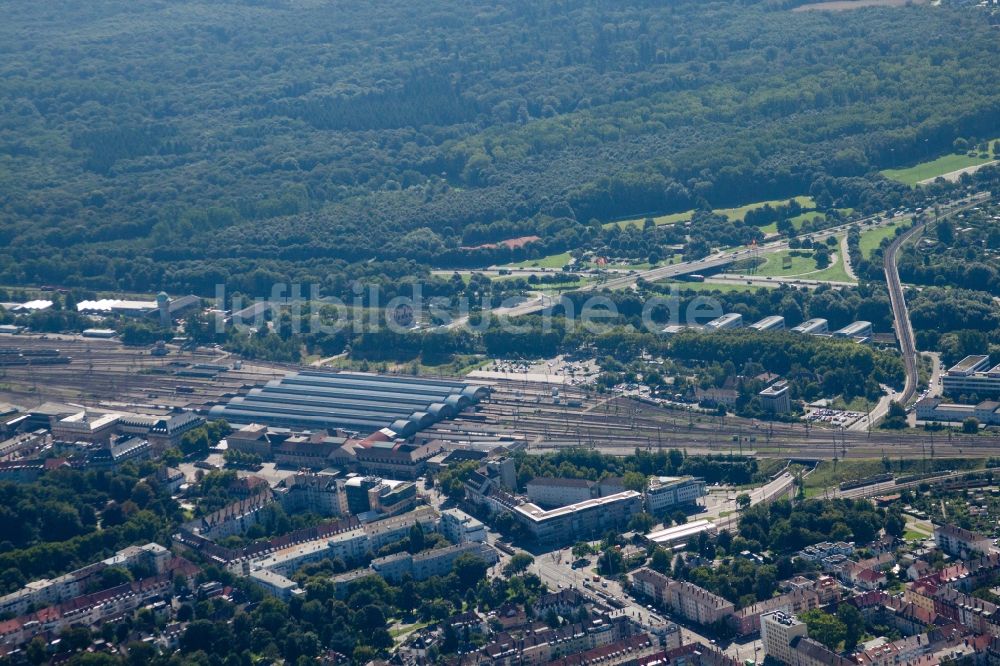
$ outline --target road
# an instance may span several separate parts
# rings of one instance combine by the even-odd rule
[[[914,397],[918,380],[918,362],[914,336],[897,267],[897,253],[903,244],[922,229],[930,220],[930,215],[918,219],[911,228],[894,239],[884,253],[884,267],[895,324],[896,335],[899,341],[906,374],[906,382],[898,401],[905,405]],[[934,219],[943,219],[977,204],[989,195],[984,193],[971,197],[971,201],[954,206],[949,206],[947,212],[938,216]]]
[[[775,252],[790,248],[788,241],[779,239],[762,243],[755,251],[749,248],[718,252],[702,259],[661,266],[644,271],[631,271],[627,274],[582,286],[576,291],[586,292],[604,289],[621,289],[633,286],[641,279],[649,282],[653,282],[691,274],[711,271],[739,260],[748,259],[755,254]],[[878,225],[891,222],[902,223],[909,221],[909,216],[889,218],[882,214],[878,214],[825,229],[808,235],[815,242],[843,233],[852,225]],[[556,300],[544,295],[540,295],[515,306],[490,310],[492,314],[508,316],[520,316],[541,312],[552,306]],[[948,215],[972,206],[989,197],[988,193],[981,193],[942,206]],[[468,316],[461,316],[448,323],[446,328],[456,328],[467,324]]]
[[[896,334],[899,341],[906,376],[904,389],[899,396],[899,403],[906,405],[915,393],[918,380],[917,358],[914,335],[907,308],[897,267],[897,253],[902,244],[922,229],[928,218],[921,222],[917,222],[912,228],[897,236],[887,248],[884,255],[884,270],[888,287]]]
[[[537,555],[529,570],[536,574],[552,590],[565,589],[576,589],[596,603],[613,608],[605,596],[613,598],[624,607],[613,610],[612,615],[628,616],[652,634],[662,630],[672,621],[663,614],[644,606],[629,594],[617,580],[600,577],[595,582],[591,566],[578,569],[572,569],[573,556],[570,547]],[[683,643],[698,643],[714,648],[713,642],[708,638],[683,625],[679,625]]]
[[[749,259],[755,254],[776,252],[790,248],[787,240],[778,239],[761,244],[755,251],[749,248],[721,251],[704,258],[662,266],[643,271],[631,271],[625,275],[610,278],[602,282],[597,282],[582,286],[576,291],[585,292],[606,289],[621,289],[633,286],[641,279],[650,282],[658,281],[686,275],[711,271],[739,260]],[[845,223],[809,234],[814,241],[822,241],[829,237],[845,232],[850,226],[869,224],[877,225],[890,222],[905,222],[907,218],[888,218],[880,214]],[[519,316],[541,312],[553,305],[555,299],[542,295],[511,307],[493,309],[489,313],[506,316]],[[451,329],[463,326],[468,322],[468,316],[460,316],[445,326]]]
[[[747,491],[751,501],[751,506],[763,503],[768,503],[793,492],[795,479],[793,475],[784,471],[781,475],[763,486]],[[733,531],[737,528],[739,517],[735,501],[730,504],[728,502],[714,507],[710,513],[696,517],[711,520],[718,530]],[[730,512],[727,516],[722,517],[718,514]]]

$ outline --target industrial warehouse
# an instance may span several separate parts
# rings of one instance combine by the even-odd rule
[[[231,423],[244,424],[256,423],[279,427],[342,430],[366,434],[388,428],[397,436],[406,438],[440,421],[451,418],[490,395],[488,386],[464,382],[411,377],[400,377],[344,372],[337,373],[310,371],[300,371],[269,382],[263,387],[250,389],[245,395],[232,398],[228,403],[211,407],[210,418],[223,418]]]

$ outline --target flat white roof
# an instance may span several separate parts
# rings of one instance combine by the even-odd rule
[[[116,299],[99,299],[97,300],[88,300],[80,301],[77,305],[77,310],[81,312],[94,311],[102,311],[109,312],[113,310],[149,310],[158,308],[156,301],[132,301]]]
[[[652,532],[646,535],[645,538],[656,543],[664,543],[671,542],[690,537],[704,531],[714,529],[715,525],[710,521],[702,519],[700,520]]]
[[[597,498],[590,499],[574,504],[549,510],[545,510],[532,503],[527,503],[516,506],[514,510],[524,515],[533,521],[538,522],[588,509],[607,505],[635,498],[641,498],[640,494],[635,491],[628,490],[623,492]]]

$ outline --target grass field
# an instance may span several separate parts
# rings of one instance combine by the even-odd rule
[[[879,247],[883,239],[894,237],[897,226],[894,222],[884,226],[862,232],[859,241],[859,248],[863,257],[867,258]]]
[[[560,268],[570,262],[571,256],[569,252],[565,252],[548,256],[537,259],[531,259],[516,263],[508,264],[507,267],[528,268],[536,267],[541,268]]]
[[[803,276],[805,278],[813,280],[830,281],[852,283],[856,283],[856,280],[847,273],[839,251],[837,252],[831,252],[831,259],[835,259],[836,263],[823,270]]]
[[[783,204],[789,199],[780,199],[750,203],[740,207],[715,209],[714,212],[724,216],[731,220],[742,220],[748,211],[762,207],[768,204],[775,206]],[[658,226],[690,220],[693,215],[694,210],[653,217],[654,222]],[[605,228],[617,224],[621,229],[630,224],[636,225],[641,228],[644,223],[645,218],[635,218],[604,224]],[[811,196],[801,195],[793,198],[804,208],[812,208],[816,205]],[[762,228],[766,232],[771,225]]]
[[[883,175],[889,178],[912,186],[925,179],[932,178],[954,171],[968,167],[975,166],[991,161],[991,157],[981,157],[977,156],[971,157],[965,154],[949,154],[930,161],[917,164],[911,167],[900,169],[890,169],[882,171]]]
[[[755,274],[761,276],[783,277],[799,275],[817,270],[816,260],[811,256],[792,256],[789,250],[764,255],[765,263],[758,267]]]
[[[785,250],[765,255],[765,263],[756,269],[755,275],[766,277],[800,277],[811,280],[824,280],[842,282],[856,282],[847,273],[841,260],[839,251],[830,251],[831,259],[834,263],[826,269],[818,270],[815,259],[811,256],[793,256],[791,250]]]
[[[717,291],[721,293],[730,293],[750,291],[754,291],[761,288],[774,288],[778,286],[777,284],[764,286],[760,285],[750,285],[739,283],[719,283],[697,282],[688,282],[672,280],[659,281],[658,284],[671,285],[682,291],[686,290],[696,292],[708,292]]]
[[[715,212],[724,216],[731,220],[743,220],[748,211],[763,207],[765,205],[777,206],[786,203],[789,199],[780,199],[753,203],[734,208],[716,209]],[[814,200],[809,196],[800,195],[793,198],[803,207],[807,209],[815,206]]]
[[[661,226],[689,220],[693,216],[694,210],[691,210],[682,212],[652,217],[656,226]],[[606,228],[613,226],[617,226],[620,228],[624,228],[629,225],[634,225],[640,228],[644,226],[645,217],[641,218],[636,218],[607,223],[603,225]]]

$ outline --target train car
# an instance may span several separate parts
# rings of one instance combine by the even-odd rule
[[[72,361],[71,357],[65,356],[42,356],[40,357],[34,357],[29,359],[29,364],[34,366],[39,365],[51,365],[68,364]]]
[[[59,356],[61,352],[57,349],[25,349],[21,351],[21,355],[28,356]]]
[[[4,366],[27,365],[29,360],[20,355],[13,356],[9,355],[0,356],[0,366]]]
[[[893,474],[886,473],[862,479],[847,481],[840,483],[840,490],[848,490],[893,480]]]

